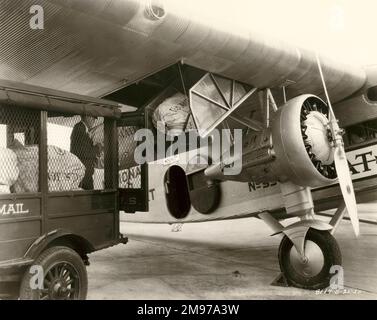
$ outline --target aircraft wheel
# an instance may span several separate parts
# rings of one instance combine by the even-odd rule
[[[330,273],[330,268],[334,265],[341,265],[342,261],[340,249],[334,237],[327,231],[320,231],[313,229],[309,229],[305,241],[305,259],[302,259],[289,238],[285,235],[280,244],[279,251],[279,258],[280,268],[289,284],[299,288],[309,289],[313,290],[325,288],[329,286],[331,277],[334,275]]]

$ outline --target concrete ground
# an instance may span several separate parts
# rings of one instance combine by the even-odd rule
[[[94,253],[90,257],[91,265],[88,269],[89,277],[89,288],[88,299],[377,299],[377,225],[361,223],[361,235],[358,239],[354,237],[350,223],[344,220],[334,236],[338,239],[343,256],[344,277],[345,287],[348,291],[328,294],[288,287],[272,286],[272,282],[279,274],[279,266],[277,256],[280,237],[270,237],[271,231],[262,221],[252,218],[234,220],[187,224],[183,225],[181,231],[172,231],[172,226],[121,222],[121,231],[129,237],[129,243]],[[370,206],[360,217],[375,220],[377,215]]]

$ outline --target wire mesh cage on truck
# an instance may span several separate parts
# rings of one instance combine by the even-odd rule
[[[127,239],[119,231],[118,184],[118,135],[117,120],[120,116],[119,106],[115,102],[6,81],[0,81],[0,288],[16,290],[17,295],[24,299],[85,299],[87,292],[87,277],[85,265],[88,265],[88,253],[120,243],[126,243]]]

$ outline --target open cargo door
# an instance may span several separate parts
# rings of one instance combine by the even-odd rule
[[[210,73],[207,73],[189,90],[190,108],[197,128],[200,136],[204,137],[210,134],[216,127],[229,118],[245,126],[258,130],[262,128],[260,124],[250,119],[238,116],[235,112],[257,89],[249,86],[240,82]]]

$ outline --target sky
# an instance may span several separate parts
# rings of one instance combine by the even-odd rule
[[[310,49],[316,50],[347,63],[363,65],[377,64],[377,0],[371,0],[230,0],[165,0],[167,9],[187,14],[198,20],[219,22],[225,29],[231,26],[238,28],[240,33],[250,30],[286,41],[293,44]]]

